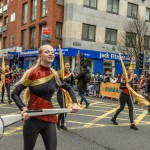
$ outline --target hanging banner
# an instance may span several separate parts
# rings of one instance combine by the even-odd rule
[[[107,82],[106,83],[102,82],[100,86],[100,94],[103,96],[113,98],[119,99],[120,92],[121,92],[120,88],[120,84],[119,83],[115,83]]]
[[[42,40],[45,40],[50,41],[52,36],[52,28],[50,27],[46,27],[42,28]]]

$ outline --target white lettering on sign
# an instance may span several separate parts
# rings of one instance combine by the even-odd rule
[[[100,57],[98,58],[109,58],[109,54],[108,53],[102,54],[104,53],[100,53]]]
[[[111,54],[111,59],[119,59],[119,55],[115,54]]]

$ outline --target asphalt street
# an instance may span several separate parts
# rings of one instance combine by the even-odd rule
[[[118,120],[119,125],[115,126],[110,122],[111,118],[118,107],[119,102],[114,100],[104,98],[104,99],[89,97],[87,97],[90,103],[91,103],[89,108],[85,109],[84,106],[75,114],[68,114],[66,123],[69,130],[67,131],[61,130],[57,132],[58,141],[58,145],[57,150],[150,150],[150,144],[149,140],[150,134],[150,117],[146,114],[147,112],[139,106],[135,104],[135,109],[136,113],[135,120],[139,129],[138,131],[130,129],[129,117],[128,112],[127,106],[124,111],[119,115]],[[6,128],[5,127],[5,132],[3,137],[0,141],[0,150],[23,150],[22,123],[24,122],[19,122]],[[7,97],[5,97],[5,103],[0,105],[0,115],[3,115],[15,113],[19,113],[19,110],[14,103],[12,104],[7,104]],[[36,143],[35,150],[45,150],[44,145],[40,134]],[[58,106],[56,100],[56,96],[53,96],[53,102],[56,108]],[[79,101],[81,99],[77,96]]]

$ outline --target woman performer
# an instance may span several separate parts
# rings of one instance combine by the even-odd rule
[[[9,104],[13,102],[12,101],[10,98],[10,86],[12,75],[12,73],[11,73],[9,65],[6,65],[5,68],[5,83],[3,84],[2,91],[2,96],[1,103],[4,103],[4,99],[5,89],[5,87],[7,91],[8,101]]]
[[[68,104],[71,100],[72,102],[71,98],[68,93],[61,88],[59,88],[57,94],[57,100],[61,108],[65,108],[70,106],[66,106],[66,101],[67,103]],[[70,71],[70,64],[69,62],[65,62],[64,65],[64,81],[72,87],[73,87],[74,82],[73,75]],[[65,121],[67,113],[61,113],[63,114],[59,114],[58,117],[57,129],[60,130],[60,128],[64,130],[67,130],[67,128],[65,124]]]
[[[55,124],[57,121],[56,115],[50,115],[34,117],[30,117],[28,113],[25,111],[30,110],[49,109],[54,107],[53,106],[51,102],[51,99],[56,89],[56,88],[60,87],[66,89],[64,90],[68,91],[72,98],[73,103],[72,108],[72,112],[76,112],[78,108],[77,103],[76,97],[74,93],[72,88],[66,83],[62,81],[62,83],[59,78],[59,77],[56,72],[52,69],[51,70],[50,65],[53,61],[55,56],[53,47],[49,45],[44,45],[39,48],[39,58],[37,63],[34,67],[30,69],[25,72],[22,78],[18,83],[11,95],[13,99],[22,112],[25,121],[24,122],[23,128],[24,146],[24,150],[33,150],[37,137],[39,133],[41,134],[45,145],[46,150],[56,150],[57,145],[57,141],[56,128]],[[20,94],[26,87],[27,89],[25,100],[27,101],[28,98],[28,106],[25,105],[20,98]]]
[[[124,108],[126,104],[127,103],[129,110],[129,116],[131,124],[130,128],[135,130],[139,130],[138,129],[135,125],[134,123],[133,106],[133,102],[131,98],[131,96],[126,86],[126,82],[125,77],[123,77],[121,82],[120,84],[120,88],[122,91],[120,94],[120,107],[116,112],[114,116],[113,116],[111,120],[114,125],[118,125],[118,124],[116,120],[117,117],[121,111],[123,111]],[[132,72],[132,68],[128,66],[129,67],[126,67],[127,72],[129,81],[129,83],[131,86],[131,87],[133,86],[132,82],[132,78],[131,76]]]

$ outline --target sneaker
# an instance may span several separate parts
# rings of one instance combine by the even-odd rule
[[[138,130],[138,129],[135,124],[131,124],[130,128],[134,130]]]
[[[61,125],[61,129],[65,130],[66,132],[68,130],[66,126],[65,125]]]
[[[118,125],[118,124],[116,120],[117,119],[112,118],[111,121],[114,125]]]
[[[86,108],[88,108],[90,104],[91,103],[87,103],[85,107]]]

